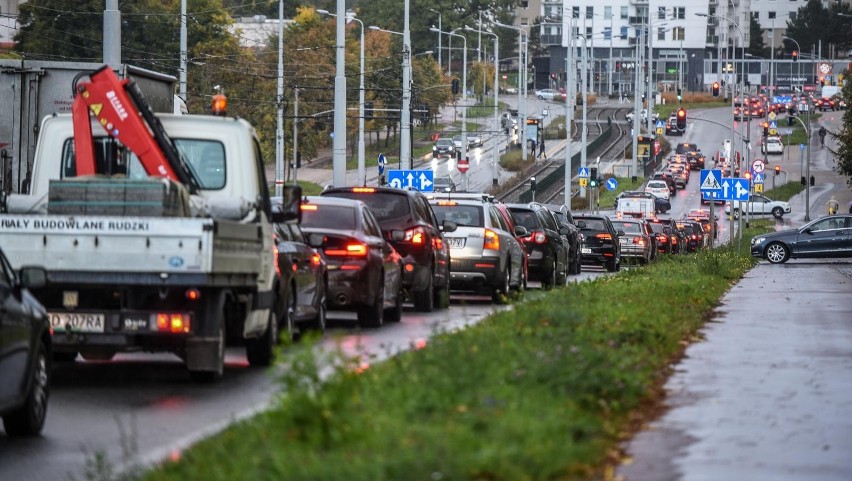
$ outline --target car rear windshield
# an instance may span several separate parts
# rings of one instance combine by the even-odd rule
[[[408,195],[404,193],[397,194],[392,192],[371,192],[367,193],[349,192],[344,191],[330,193],[329,196],[339,197],[362,201],[369,206],[376,220],[380,223],[404,217],[411,216],[411,213]]]
[[[660,181],[657,181],[653,182],[649,182],[647,186],[651,188],[655,188],[658,189],[663,188],[667,188],[665,182]]]
[[[632,222],[627,222],[613,221],[613,224],[616,230],[623,230],[627,234],[641,234],[642,232],[638,223]]]
[[[459,226],[474,227],[484,227],[482,208],[481,206],[465,205],[434,205],[433,203],[432,208],[439,224],[446,220],[452,221]]]
[[[582,228],[585,230],[602,230],[600,231],[606,230],[605,224],[603,220],[599,219],[594,219],[585,218],[581,219],[578,219],[585,223],[585,227]]]
[[[540,222],[536,215],[533,211],[526,209],[514,208],[510,208],[511,213],[516,225],[522,226],[529,230],[541,229]]]
[[[302,207],[302,219],[300,224],[302,228],[326,228],[348,230],[356,230],[355,208],[351,206],[304,204]]]

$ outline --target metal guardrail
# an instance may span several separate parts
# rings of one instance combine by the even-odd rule
[[[537,191],[544,192],[557,182],[564,182],[564,164],[551,172],[541,179],[537,179]],[[608,118],[608,125],[599,136],[586,145],[586,149],[587,155],[593,152],[609,139],[612,133],[612,118]],[[579,167],[582,152],[580,150],[571,157],[571,167],[570,171],[573,172]],[[531,190],[526,190],[519,195],[519,203],[528,203],[532,201],[533,197]]]

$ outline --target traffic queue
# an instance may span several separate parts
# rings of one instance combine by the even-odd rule
[[[324,189],[318,196],[305,196],[301,203],[301,221],[277,225],[277,269],[283,289],[281,326],[297,337],[308,330],[325,330],[326,309],[355,312],[359,328],[375,328],[401,319],[404,301],[412,304],[415,312],[428,312],[449,306],[450,293],[492,297],[493,303],[506,303],[514,295],[521,294],[533,282],[545,289],[565,285],[569,277],[580,274],[585,266],[597,266],[615,273],[625,264],[644,264],[656,260],[660,254],[690,253],[709,244],[708,232],[697,219],[659,219],[655,214],[671,207],[658,204],[650,193],[625,192],[618,202],[625,207],[633,201],[651,201],[650,212],[631,213],[619,208],[615,215],[573,214],[564,206],[535,203],[515,204],[500,202],[487,193],[451,192],[431,193],[388,187],[341,187]],[[314,253],[297,260],[293,255],[307,248]],[[303,248],[291,247],[289,243],[303,243]]]

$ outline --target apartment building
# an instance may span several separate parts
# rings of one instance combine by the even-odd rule
[[[17,18],[19,11],[18,9],[19,5],[25,3],[26,0],[0,0],[0,49],[11,49],[14,45],[13,39],[17,31]]]

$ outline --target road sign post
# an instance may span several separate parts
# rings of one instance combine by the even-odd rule
[[[722,173],[720,169],[702,169],[700,172],[700,181],[699,185],[702,196],[706,194],[710,200],[710,223],[713,234],[710,246],[711,251],[718,233],[717,232],[715,218],[715,200],[720,197],[723,189],[721,183]]]

